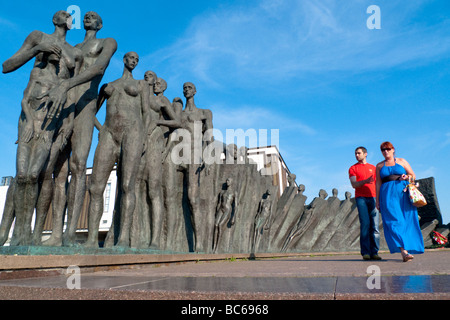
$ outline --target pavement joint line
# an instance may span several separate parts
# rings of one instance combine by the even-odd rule
[[[166,278],[156,279],[148,281],[141,282],[129,284],[123,285],[118,286],[110,287],[110,289],[117,289],[127,287],[143,284],[149,283],[156,282],[164,280],[171,279],[168,277],[164,277]]]

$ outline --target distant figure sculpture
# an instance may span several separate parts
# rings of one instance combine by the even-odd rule
[[[146,88],[149,92],[149,104],[148,108],[149,116],[149,120],[146,126],[146,136],[145,151],[143,155],[137,179],[145,182],[146,193],[140,195],[140,201],[145,201],[148,195],[150,202],[150,215],[144,210],[141,214],[140,221],[143,221],[145,226],[150,225],[149,235],[149,239],[142,239],[141,243],[144,247],[150,244],[153,249],[160,249],[161,232],[163,227],[163,203],[162,178],[162,158],[164,150],[164,141],[163,132],[161,128],[157,126],[157,122],[160,118],[161,106],[161,100],[156,97],[154,91],[154,86],[158,76],[152,71],[146,71],[144,77],[144,84],[147,84]],[[144,233],[143,237],[148,237]],[[145,227],[144,230],[148,229]]]
[[[289,173],[287,178],[289,187],[294,187],[295,185],[296,175],[292,173]]]
[[[213,252],[216,252],[225,228],[228,224],[230,226],[234,225],[236,217],[236,210],[237,194],[234,187],[232,178],[228,178],[226,181],[225,189],[220,192],[217,206],[216,210],[215,223],[214,235],[213,248]]]
[[[350,192],[346,191],[345,194],[345,196],[346,200],[350,200],[352,195]]]
[[[301,184],[298,186],[298,193],[302,195],[303,195],[303,193],[305,190],[305,185]]]
[[[284,252],[290,247],[296,238],[300,238],[307,234],[310,226],[313,222],[317,221],[315,218],[321,214],[326,207],[327,200],[326,202],[325,200],[328,196],[327,192],[323,189],[319,189],[319,197],[314,198],[312,202],[305,208],[304,212],[301,216],[296,226],[290,230],[288,237],[285,240],[282,246],[281,250]]]
[[[95,153],[91,184],[90,188],[89,225],[88,239],[85,245],[86,247],[98,247],[98,232],[99,224],[103,211],[103,193],[110,174],[115,164],[119,163],[121,200],[120,207],[120,231],[117,246],[129,247],[131,221],[135,205],[135,188],[136,176],[139,169],[140,160],[144,145],[145,133],[144,122],[148,122],[148,93],[143,82],[133,79],[132,72],[140,59],[135,52],[127,52],[123,58],[124,68],[122,78],[102,86],[99,96],[98,107],[107,99],[106,116],[105,122],[99,134],[99,142]]]
[[[259,246],[260,240],[264,230],[268,230],[270,227],[272,210],[271,209],[272,204],[271,193],[269,189],[268,189],[259,204],[257,213],[255,217],[253,237],[253,252],[257,251]]]
[[[248,148],[244,146],[243,146],[239,148],[239,154],[238,163],[241,164],[248,164],[250,160],[249,161],[248,154]]]
[[[164,92],[167,88],[167,84],[165,80],[159,77],[155,80],[154,87],[154,92],[156,96],[156,105],[160,108],[160,120],[155,122],[159,125],[163,132],[163,146],[164,150],[161,155],[162,169],[160,169],[162,176],[162,187],[165,211],[166,235],[166,248],[172,250],[176,247],[177,235],[180,226],[183,219],[182,210],[176,200],[178,192],[177,187],[177,175],[178,165],[173,163],[170,155],[175,144],[177,134],[176,129],[182,128],[181,117],[183,106],[181,98],[174,98],[172,103],[164,96]]]
[[[333,188],[332,191],[332,193],[333,197],[337,197],[338,195],[338,189],[337,188]]]
[[[65,118],[55,117],[48,108],[49,103],[45,93],[50,89],[55,88],[62,80],[71,78],[78,73],[82,59],[81,53],[66,42],[65,38],[71,24],[71,17],[66,11],[58,11],[53,17],[53,23],[55,27],[54,33],[50,35],[39,31],[34,31],[28,36],[20,49],[9,59],[3,63],[3,73],[8,73],[17,69],[33,58],[36,58],[22,102],[22,112],[19,123],[19,134],[17,154],[16,178],[13,202],[16,220],[12,245],[31,245],[31,222],[39,193],[38,182],[39,177],[43,170],[49,156],[55,134],[60,130],[66,132],[62,135],[64,144],[71,132],[70,114],[64,113]],[[60,107],[64,109],[65,103]],[[65,122],[64,130],[62,127]]]
[[[225,159],[224,163],[229,164],[236,164],[239,158],[238,148],[236,144],[230,144],[228,145],[227,145],[224,151],[225,151]]]
[[[156,100],[158,101],[158,105],[162,108],[167,108],[171,109],[171,104],[168,98],[164,96],[164,93],[167,88],[167,82],[163,79],[159,77],[158,76],[155,80],[154,85],[154,92],[156,96]]]
[[[186,105],[181,115],[182,128],[188,131],[191,137],[191,142],[190,146],[191,156],[187,163],[182,163],[180,169],[184,172],[187,185],[187,193],[189,205],[191,211],[195,240],[195,247],[194,251],[204,251],[203,244],[204,216],[200,210],[199,195],[199,180],[200,172],[205,165],[202,156],[202,152],[205,146],[212,142],[213,137],[208,135],[212,135],[212,113],[210,110],[197,108],[194,101],[194,96],[196,93],[196,88],[194,84],[190,82],[186,82],[183,86],[183,93],[186,99]],[[198,125],[201,131],[199,137],[195,131]],[[200,151],[195,148],[196,144],[202,146]],[[199,138],[197,141],[193,141],[195,138]]]
[[[163,164],[165,162],[167,157],[175,144],[175,138],[171,139],[170,136],[174,134],[174,130],[182,127],[181,119],[181,115],[183,107],[183,103],[180,97],[174,98],[172,103],[170,103],[169,99],[163,95],[167,87],[167,82],[163,79],[158,77],[154,84],[154,92],[156,96],[157,105],[160,107],[161,120],[157,121],[157,124],[161,126],[164,134],[164,139],[165,149],[163,153],[162,160]]]
[[[328,193],[323,189],[320,189],[319,192],[319,198],[324,199],[326,199],[328,197]]]
[[[51,245],[63,245],[71,246],[75,244],[75,234],[79,217],[82,210],[86,192],[86,165],[92,141],[93,130],[97,111],[97,100],[100,84],[111,58],[117,49],[117,42],[112,38],[97,39],[97,34],[104,24],[98,13],[90,11],[85,14],[83,22],[86,31],[84,40],[76,46],[83,53],[83,61],[79,75],[63,81],[56,87],[48,93],[51,105],[50,114],[58,114],[62,101],[65,101],[67,90],[75,87],[76,100],[75,111],[75,116],[73,124],[73,133],[70,139],[68,147],[61,156],[61,161],[69,158],[71,175],[67,198],[67,226],[62,240],[62,220],[65,210],[59,210],[53,213],[55,222],[52,237],[44,244]],[[66,189],[64,180],[60,179],[63,183],[56,184],[55,188]],[[59,228],[55,230],[55,224]]]

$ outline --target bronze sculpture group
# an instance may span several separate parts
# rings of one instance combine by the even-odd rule
[[[212,135],[212,111],[196,107],[194,99],[196,88],[190,81],[183,84],[184,101],[177,97],[171,103],[164,93],[168,84],[153,71],[146,71],[143,80],[133,78],[133,70],[139,62],[138,53],[128,51],[123,58],[123,73],[119,79],[101,86],[102,78],[118,45],[113,38],[96,38],[103,24],[101,17],[95,12],[86,13],[83,22],[86,33],[82,43],[72,47],[64,38],[71,25],[71,17],[66,11],[59,11],[53,16],[54,34],[34,31],[26,38],[21,48],[3,64],[3,73],[12,72],[34,58],[34,64],[21,104],[15,178],[9,188],[0,228],[0,246],[6,242],[14,218],[15,220],[11,246],[78,246],[76,232],[87,190],[89,199],[87,241],[80,245],[89,248],[99,248],[99,226],[103,211],[103,194],[112,169],[117,165],[118,189],[113,222],[104,242],[105,247],[129,247],[176,251],[225,252],[320,250],[335,249],[336,242],[346,250],[358,244],[358,230],[353,228],[358,214],[349,193],[343,201],[337,200],[337,189],[329,200],[324,190],[307,206],[304,185],[295,188],[295,175],[287,176],[288,188],[280,195],[271,176],[262,175],[248,159],[246,148],[238,149],[233,145],[219,147],[213,157],[214,163],[204,158],[203,151],[218,143]],[[99,131],[99,140],[95,153],[90,184],[86,185],[86,167],[95,126]],[[53,225],[51,237],[42,243],[43,225],[51,207]],[[95,116],[106,100],[106,117],[101,125]],[[187,149],[180,148],[190,136],[199,141],[189,141]],[[217,151],[223,149],[226,159],[221,158]],[[67,219],[66,230],[62,229],[65,215]],[[37,217],[32,229],[33,213]]]
[[[120,176],[120,205],[118,210],[120,225],[117,246],[130,247],[130,233],[133,222],[140,225],[142,236],[138,241],[138,246],[152,246],[158,250],[163,220],[162,208],[164,199],[170,202],[172,190],[161,187],[164,171],[166,179],[172,180],[173,170],[169,155],[174,141],[168,138],[176,128],[183,128],[193,133],[193,122],[201,122],[205,131],[212,128],[212,113],[208,110],[198,109],[194,104],[195,86],[187,82],[182,89],[186,98],[186,109],[182,112],[182,101],[177,97],[172,104],[163,94],[168,84],[151,71],[147,71],[144,80],[134,80],[132,73],[139,60],[137,53],[129,52],[123,57],[124,69],[122,78],[99,87],[103,76],[111,58],[117,49],[117,43],[113,38],[99,39],[95,36],[103,24],[101,17],[95,12],[86,13],[83,22],[86,33],[84,41],[74,47],[66,42],[65,37],[71,25],[71,16],[65,11],[58,11],[52,19],[56,30],[50,35],[35,30],[28,36],[23,45],[12,57],[3,63],[3,73],[12,72],[35,57],[34,66],[22,102],[22,112],[20,117],[16,177],[9,191],[12,199],[3,216],[1,241],[5,242],[12,220],[16,218],[12,245],[41,245],[41,234],[46,215],[51,204],[53,215],[53,228],[51,238],[44,245],[71,246],[76,244],[75,237],[77,222],[81,212],[86,190],[86,164],[95,125],[99,130],[99,142],[95,153],[93,171],[89,192],[89,235],[85,246],[98,247],[98,228],[103,209],[103,193],[110,173],[117,163]],[[181,164],[181,169],[187,173],[188,195],[194,229],[201,224],[198,200],[198,168],[191,167],[190,162]],[[136,210],[141,198],[147,196],[141,187],[142,182],[146,184],[152,207],[150,216]],[[106,100],[106,122],[102,126],[95,116]],[[63,235],[63,218],[67,206],[67,227]],[[31,228],[32,217],[36,209],[35,228]],[[169,230],[177,218],[169,219]]]

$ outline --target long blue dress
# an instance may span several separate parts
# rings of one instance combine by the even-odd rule
[[[417,209],[411,203],[409,197],[409,193],[403,191],[409,182],[406,181],[393,180],[382,184],[380,188],[379,201],[383,224],[385,238],[389,249],[391,253],[400,252],[399,246],[411,253],[424,253],[424,248],[423,237],[420,229]],[[380,175],[381,179],[390,175],[399,175],[406,174],[404,167],[396,163],[394,166],[383,166],[380,171]]]

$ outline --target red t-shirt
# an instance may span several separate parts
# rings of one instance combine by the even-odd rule
[[[376,197],[376,183],[375,185],[376,177],[376,170],[375,166],[368,163],[365,164],[357,163],[350,167],[349,172],[349,177],[355,176],[357,182],[369,178],[372,174],[373,178],[373,183],[365,184],[361,187],[355,189],[355,197]]]

